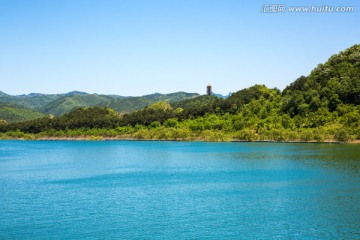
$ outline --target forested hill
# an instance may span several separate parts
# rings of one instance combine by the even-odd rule
[[[30,120],[40,118],[44,116],[44,115],[38,112],[19,106],[12,104],[4,103],[0,103],[0,120],[8,122],[16,122]]]
[[[309,112],[313,112],[322,107],[326,107],[331,111],[335,111],[340,104],[349,104],[360,105],[360,45],[356,45],[338,54],[331,56],[329,60],[324,64],[320,64],[312,71],[310,75],[306,77],[302,76],[285,88],[283,92],[283,110],[293,116],[298,114],[305,115]]]
[[[330,57],[326,63],[320,64],[307,76],[301,76],[282,91],[276,88],[270,89],[263,85],[257,85],[236,92],[226,99],[219,98],[215,96],[199,96],[191,99],[172,102],[161,101],[134,112],[122,115],[118,115],[108,108],[89,108],[72,112],[63,116],[52,118],[46,118],[13,124],[0,124],[0,131],[5,132],[4,136],[30,133],[36,136],[91,136],[145,139],[206,140],[218,141],[237,140],[309,141],[348,141],[360,139],[360,45],[355,45],[350,48]],[[156,100],[168,100],[157,98]]]
[[[9,96],[9,95],[1,91],[0,92],[0,97],[5,97]]]
[[[171,102],[184,100],[199,96],[199,94],[195,93],[175,92],[177,93],[163,94],[158,93],[137,97],[126,97],[115,95],[111,95],[89,94],[84,92],[74,91],[63,94],[47,94],[33,93],[26,95],[21,95],[13,96],[0,92],[0,103],[16,105],[24,109],[26,108],[33,111],[43,114],[51,114],[57,116],[67,113],[79,107],[104,106],[112,108],[119,112],[132,112],[141,109],[158,101],[166,101]],[[11,120],[4,117],[4,115],[0,115],[0,119],[4,119],[11,122]],[[25,114],[22,119],[24,120],[28,119]]]

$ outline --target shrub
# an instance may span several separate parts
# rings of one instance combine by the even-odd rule
[[[342,142],[347,142],[351,140],[351,136],[345,129],[341,128],[336,131],[334,136],[335,140]]]

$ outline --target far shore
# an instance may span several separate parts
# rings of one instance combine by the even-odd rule
[[[113,137],[91,136],[79,136],[77,137],[43,137],[31,139],[21,138],[5,138],[0,140],[13,140],[36,141],[158,141],[181,142],[254,142],[261,143],[259,142],[268,143],[315,143],[338,144],[360,144],[360,140],[355,140],[347,142],[334,141],[328,140],[330,141],[300,141],[302,140],[294,141],[286,141],[264,140],[254,140],[252,141],[248,140],[234,139],[226,141],[209,141],[202,139],[187,140],[179,139],[141,139],[133,138]]]

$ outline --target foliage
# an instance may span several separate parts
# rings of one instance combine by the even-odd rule
[[[12,104],[0,103],[0,119],[10,123],[12,122],[16,122],[30,120],[38,118],[43,117],[43,114],[40,113],[33,110],[18,106]]]
[[[324,64],[320,64],[312,71],[310,75],[306,77],[302,76],[285,88],[283,92],[283,105],[282,110],[292,116],[298,115],[299,114],[304,116],[311,112],[316,112],[319,108],[324,107],[328,108],[330,112],[334,112],[341,103],[360,105],[360,45],[354,45],[344,51],[330,57],[328,61]]]
[[[69,113],[59,117],[53,117],[49,116],[29,121],[22,122],[5,125],[0,125],[0,131],[14,131],[19,130],[26,133],[38,133],[50,130],[52,129],[57,130],[75,129],[88,128],[113,128],[119,125],[120,114],[111,109],[106,108],[94,107],[89,108],[80,108],[76,109]]]

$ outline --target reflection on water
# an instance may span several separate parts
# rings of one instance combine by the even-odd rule
[[[273,238],[288,239],[318,238],[323,239],[360,239],[360,147],[356,145],[334,144],[229,143],[173,142],[130,142],[124,141],[80,142],[0,141],[0,239],[104,238],[167,239],[176,237],[180,239],[236,239],[240,238],[261,239]]]

